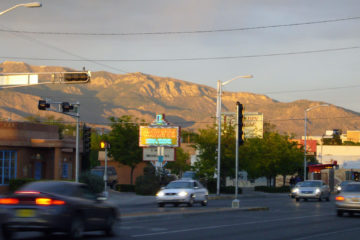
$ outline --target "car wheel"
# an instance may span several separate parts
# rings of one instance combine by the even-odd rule
[[[69,235],[70,239],[81,239],[83,236],[84,232],[84,228],[85,228],[83,219],[79,216],[75,216],[72,221],[71,224],[68,235]]]
[[[306,198],[304,198],[304,201],[308,201],[308,199]]]
[[[296,202],[299,202],[301,200],[299,198],[295,198]]]
[[[322,200],[321,195],[318,199],[319,202],[323,201]]]
[[[343,211],[339,210],[337,210],[337,216],[342,217],[343,215]]]
[[[194,200],[193,196],[190,196],[190,197],[189,201],[187,205],[189,206],[187,207],[192,207],[194,203]]]
[[[330,197],[328,197],[330,196],[326,197],[326,201],[329,202],[330,201]]]
[[[5,240],[9,240],[13,238],[14,233],[5,227],[2,228],[2,233],[3,237]]]
[[[348,214],[351,218],[352,217],[354,216],[354,213],[351,211],[349,211]]]
[[[164,203],[158,203],[158,207],[164,207]]]
[[[174,207],[178,207],[179,205],[179,203],[174,203],[174,205],[173,203]]]
[[[205,196],[205,198],[201,203],[202,206],[207,206],[208,202],[208,196]]]
[[[108,236],[114,236],[114,232],[113,228],[115,224],[116,220],[116,219],[113,213],[106,219],[106,226],[104,232],[105,230],[105,235]]]

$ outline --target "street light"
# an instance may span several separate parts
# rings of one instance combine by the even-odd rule
[[[304,126],[305,130],[304,143],[304,181],[305,181],[307,177],[306,176],[306,168],[307,162],[306,158],[307,142],[307,112],[311,110],[316,108],[325,106],[329,106],[329,104],[323,104],[315,106],[305,109],[305,119],[304,119],[305,121]]]
[[[41,7],[42,5],[41,3],[37,2],[32,2],[30,3],[24,3],[15,5],[12,7],[8,9],[1,12],[0,11],[0,15],[1,15],[14,9],[18,7],[26,7],[30,8]]]
[[[217,107],[216,116],[218,120],[218,147],[217,166],[217,195],[220,195],[220,167],[221,159],[220,161],[221,153],[221,108],[222,102],[221,104],[222,86],[223,86],[237,79],[242,78],[251,78],[254,76],[250,75],[247,75],[243,76],[238,76],[231,79],[227,81],[223,82],[222,82],[219,80],[218,79],[217,86]]]

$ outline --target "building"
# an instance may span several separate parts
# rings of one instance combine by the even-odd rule
[[[353,168],[360,168],[360,146],[335,145],[318,145],[317,148],[317,158],[320,163],[327,164],[336,161],[340,168],[350,169]]]
[[[76,144],[75,137],[60,139],[59,134],[59,130],[57,126],[53,126],[27,122],[12,122],[0,121],[0,192],[6,192],[10,179],[23,178],[46,179],[51,179],[58,180],[62,179],[67,180],[73,179],[75,175],[75,160]]]

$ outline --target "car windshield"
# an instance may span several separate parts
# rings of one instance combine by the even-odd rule
[[[360,194],[360,184],[346,184],[348,185],[344,186],[343,192],[359,192]]]
[[[313,181],[304,181],[306,182],[301,182],[300,185],[300,187],[321,187],[321,182]]]
[[[181,181],[177,182],[172,182],[167,185],[166,188],[170,189],[173,188],[192,188],[193,185],[192,182],[188,182]]]

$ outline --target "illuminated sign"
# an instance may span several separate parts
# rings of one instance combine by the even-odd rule
[[[152,147],[156,146],[173,147],[179,147],[180,145],[180,127],[178,126],[140,126],[140,133],[139,146],[142,147]]]

